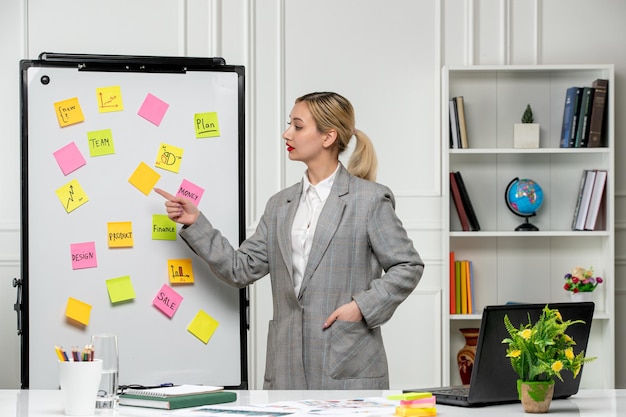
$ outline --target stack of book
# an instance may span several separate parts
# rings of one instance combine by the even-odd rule
[[[607,174],[607,170],[588,169],[584,169],[582,173],[571,229],[580,231],[587,230],[604,229],[603,223],[602,208],[605,201],[605,193]]]
[[[480,226],[472,204],[462,176],[460,172],[450,172],[450,185],[452,200],[454,203],[461,225],[463,231],[480,231]]]
[[[450,254],[450,314],[471,314],[475,311],[474,302],[474,281],[472,261],[466,260],[456,260],[453,250]]]
[[[465,111],[463,95],[451,98],[449,104],[450,138],[450,148],[462,149],[469,148],[469,145],[467,133]]]
[[[232,402],[238,398],[235,392],[223,391],[223,387],[195,385],[179,385],[178,386],[141,389],[127,389],[119,397],[119,401],[120,405],[166,409],[170,410],[189,407]]]
[[[566,91],[560,142],[560,148],[577,148],[606,146],[604,143],[605,129],[604,129],[606,101],[608,90],[608,80],[604,79],[597,79],[593,82],[591,87],[570,87]]]

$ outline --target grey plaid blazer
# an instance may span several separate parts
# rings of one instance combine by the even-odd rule
[[[203,215],[193,225],[182,228],[180,235],[194,252],[207,262],[217,277],[233,286],[244,287],[270,273],[273,298],[273,317],[269,326],[264,389],[387,389],[389,384],[387,361],[379,326],[389,320],[397,307],[414,289],[421,277],[424,265],[395,212],[395,198],[388,187],[350,175],[342,165],[338,171],[330,194],[321,212],[299,295],[295,296],[292,274],[291,228],[302,191],[302,183],[295,184],[271,197],[254,234],[235,249]],[[364,317],[362,322],[336,322],[326,330],[321,329],[324,321],[335,309],[355,299]]]

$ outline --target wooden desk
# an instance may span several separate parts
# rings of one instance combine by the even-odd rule
[[[552,403],[549,413],[561,417],[614,417],[626,415],[626,390],[582,390],[575,396],[565,400],[557,400]],[[0,417],[40,417],[63,416],[63,400],[60,390],[0,390]],[[318,399],[324,400],[372,397],[383,397],[400,391],[237,391],[239,400],[232,405],[265,404],[291,400]],[[463,408],[437,405],[438,416],[498,416],[529,416],[523,412],[520,404],[505,405],[476,408]],[[146,417],[173,414],[178,410],[170,411],[122,406],[116,412],[96,410],[96,416],[128,417]]]

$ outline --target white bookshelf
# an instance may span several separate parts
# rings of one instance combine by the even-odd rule
[[[462,327],[478,327],[483,306],[513,301],[537,303],[569,301],[569,295],[563,288],[563,275],[575,266],[591,267],[606,280],[594,293],[595,309],[591,338],[587,354],[599,358],[586,367],[580,386],[588,388],[614,388],[614,279],[614,85],[614,70],[612,65],[560,65],[556,66],[490,66],[444,67],[442,74],[442,176],[444,221],[443,258],[447,260],[450,251],[454,251],[456,259],[472,260],[474,275],[474,315],[449,314],[449,264],[445,262],[442,284],[444,299],[442,303],[443,383],[459,385],[460,381],[455,355],[465,342],[458,329]],[[566,88],[573,86],[589,86],[597,78],[608,79],[605,148],[559,148]],[[606,228],[594,231],[572,231],[571,226],[583,169],[606,169],[608,173],[604,213]],[[514,177],[534,179],[544,190],[543,206],[530,221],[540,229],[536,232],[517,232],[513,229],[525,220],[513,214],[506,206],[504,196],[507,185]],[[450,195],[449,171],[461,171],[481,228],[479,232],[462,231],[458,216]],[[469,149],[449,149],[448,99],[463,95],[469,144]],[[536,123],[540,123],[540,144],[538,149],[517,149],[513,147],[513,124],[518,123],[527,104],[531,105]]]

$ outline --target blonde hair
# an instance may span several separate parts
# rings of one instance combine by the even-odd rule
[[[345,98],[337,93],[329,92],[315,92],[299,97],[296,102],[306,102],[319,131],[323,133],[333,129],[337,132],[336,146],[338,147],[338,155],[346,150],[353,134],[357,140],[355,149],[349,160],[347,169],[352,175],[372,181],[376,179],[377,163],[376,153],[370,138],[360,130],[355,129],[355,113],[352,104]]]

